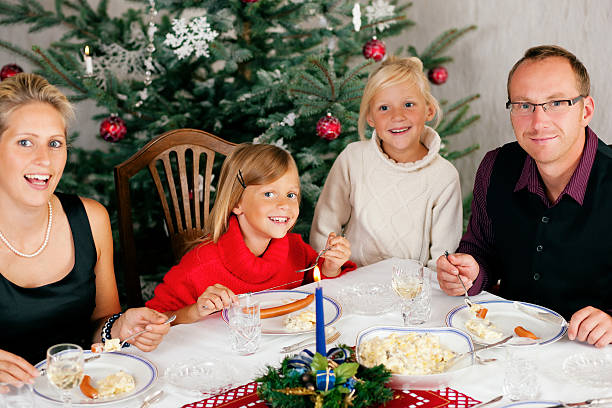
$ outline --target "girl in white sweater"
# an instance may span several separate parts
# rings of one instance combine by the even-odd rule
[[[441,108],[431,93],[428,80],[423,72],[422,62],[417,58],[402,58],[390,57],[371,73],[365,88],[360,107],[359,132],[362,141],[349,144],[336,160],[329,174],[317,204],[311,230],[310,243],[318,251],[325,246],[328,231],[343,232],[351,243],[352,259],[359,267],[392,257],[419,260],[435,271],[435,260],[446,250],[452,251],[457,247],[462,231],[462,207],[458,173],[452,164],[439,155],[441,137],[425,123],[431,121],[437,126],[441,118]],[[366,123],[375,130],[368,141],[365,136]]]

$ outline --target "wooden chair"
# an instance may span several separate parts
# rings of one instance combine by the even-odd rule
[[[181,259],[186,243],[203,235],[210,208],[210,188],[214,160],[216,152],[226,156],[233,150],[235,144],[203,131],[192,129],[179,129],[166,132],[152,140],[126,161],[116,166],[114,170],[117,200],[120,241],[123,257],[125,290],[129,307],[141,306],[143,302],[141,290],[139,265],[134,237],[130,191],[130,179],[147,166],[155,185],[164,215],[165,224],[167,228],[175,262]],[[166,176],[161,178],[159,169]],[[206,160],[201,167],[201,160]]]

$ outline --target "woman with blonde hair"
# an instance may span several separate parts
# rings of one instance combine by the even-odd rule
[[[426,124],[438,125],[442,115],[439,104],[430,92],[430,87],[420,59],[390,57],[372,72],[365,87],[361,103],[358,127],[362,141],[349,144],[337,158],[329,174],[317,204],[311,230],[310,243],[316,250],[325,246],[324,230],[343,231],[352,244],[352,259],[359,267],[392,257],[417,260],[435,270],[435,260],[443,251],[457,248],[462,228],[462,207],[458,173],[452,164],[440,156],[441,139],[435,130]],[[365,138],[366,124],[374,129],[370,141]]]
[[[0,321],[4,327],[0,331],[0,383],[32,382],[38,372],[31,364],[44,359],[48,347],[58,343],[76,343],[88,348],[92,343],[112,338],[125,338],[134,332],[146,328],[151,331],[136,338],[132,344],[145,351],[154,349],[168,330],[164,315],[146,308],[132,309],[121,315],[113,267],[113,251],[111,227],[106,209],[95,200],[55,192],[67,161],[67,126],[74,115],[72,107],[65,96],[43,78],[34,74],[19,74],[0,82],[0,242]]]
[[[154,297],[146,305],[164,313],[177,315],[176,323],[191,323],[232,304],[236,300],[235,294],[264,290],[270,288],[293,288],[312,281],[312,271],[295,273],[313,264],[318,254],[298,235],[290,232],[299,215],[300,185],[296,163],[288,152],[274,145],[245,143],[237,146],[224,162],[221,172],[216,200],[208,221],[208,235],[165,275],[163,282],[156,287]],[[355,265],[347,261],[350,255],[350,245],[346,239],[332,232],[327,235],[326,246],[330,248],[320,260],[319,265],[324,276],[334,277],[347,270],[354,269]]]

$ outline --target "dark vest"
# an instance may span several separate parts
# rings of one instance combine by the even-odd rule
[[[539,196],[529,192],[527,188],[514,192],[526,158],[526,153],[516,142],[507,144],[500,149],[493,168],[487,193],[487,212],[491,220],[494,233],[494,248],[495,256],[491,265],[493,282],[501,278],[500,295],[508,299],[525,301],[548,307],[560,313],[568,320],[575,311],[589,305],[604,310],[612,309],[612,150],[602,142],[598,140],[597,152],[588,183],[583,205],[566,195],[553,207],[548,208]]]

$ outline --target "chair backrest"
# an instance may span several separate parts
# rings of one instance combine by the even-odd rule
[[[180,260],[188,242],[204,235],[210,207],[210,188],[214,160],[216,152],[226,156],[234,149],[235,144],[203,131],[192,129],[180,129],[167,132],[150,141],[129,159],[114,168],[117,199],[120,240],[124,263],[124,281],[128,306],[133,307],[143,305],[132,217],[132,209],[130,193],[130,179],[142,170],[147,167],[154,182],[162,207],[175,261]]]

